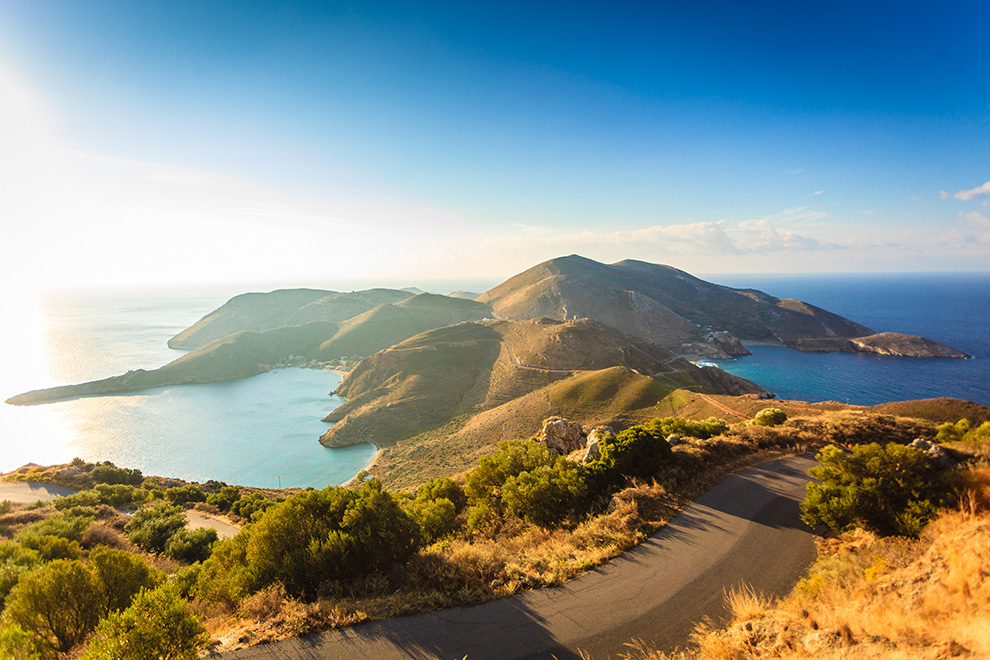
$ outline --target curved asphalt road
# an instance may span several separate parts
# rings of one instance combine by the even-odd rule
[[[712,488],[648,541],[612,561],[557,588],[539,590],[479,605],[375,622],[222,654],[228,660],[431,659],[447,660],[524,659],[578,660],[582,651],[597,660],[616,656],[631,639],[640,639],[663,651],[686,645],[694,624],[706,615],[719,622],[727,619],[723,590],[746,583],[767,595],[784,595],[808,567],[816,555],[810,530],[799,521],[798,502],[803,498],[808,469],[815,464],[810,457],[788,457],[743,470]]]

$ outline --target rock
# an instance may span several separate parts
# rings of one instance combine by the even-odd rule
[[[542,428],[535,441],[546,446],[551,451],[558,455],[564,456],[585,446],[587,436],[580,424],[558,417],[551,417],[545,421]]]
[[[752,354],[742,344],[736,336],[727,331],[713,331],[705,339],[721,348],[727,354],[731,356],[742,356]]]
[[[587,450],[582,460],[585,463],[601,459],[600,441],[614,437],[614,430],[610,427],[604,426],[594,428],[588,435],[587,440]]]
[[[914,447],[924,452],[940,467],[944,469],[952,469],[957,463],[950,454],[942,447],[923,438],[918,438],[911,442],[909,446]]]
[[[680,445],[681,444],[685,444],[687,441],[683,439],[680,435],[676,434],[670,434],[666,439],[668,443],[672,446]]]

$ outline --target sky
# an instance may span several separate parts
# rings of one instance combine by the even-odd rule
[[[413,283],[455,279],[499,281],[547,259],[575,252],[606,263],[632,257],[701,273],[990,271],[990,5],[985,0],[870,2],[408,2],[0,0],[0,274],[8,288],[160,287],[263,282],[345,288],[348,282]]]

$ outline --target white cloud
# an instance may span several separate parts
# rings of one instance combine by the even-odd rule
[[[972,189],[957,192],[952,196],[957,199],[967,201],[971,200],[980,195],[990,195],[990,180],[982,185]]]
[[[812,193],[810,196],[815,197],[813,196],[818,196],[824,194],[825,191],[824,190],[820,190]]]

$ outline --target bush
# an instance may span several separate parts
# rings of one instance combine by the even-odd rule
[[[619,487],[627,478],[653,478],[672,458],[672,448],[665,438],[671,425],[657,423],[652,422],[631,427],[623,431],[613,438],[607,438],[599,442],[600,459],[589,463],[590,478],[598,495],[604,495]]]
[[[138,556],[124,551],[98,546],[89,554],[89,565],[100,584],[103,597],[103,615],[119,611],[128,607],[134,597],[142,588],[151,588],[162,582],[162,574],[150,566]]]
[[[209,495],[205,501],[209,504],[215,506],[219,509],[224,512],[230,511],[232,506],[240,497],[240,492],[238,488],[233,486],[223,486],[219,492]]]
[[[192,530],[182,529],[171,536],[165,547],[165,554],[174,560],[186,563],[192,563],[204,561],[209,557],[213,546],[218,540],[217,532],[213,529],[200,528]]]
[[[77,560],[56,560],[22,576],[8,597],[4,618],[31,634],[39,644],[64,654],[81,641],[94,629],[102,611],[103,602],[101,586],[93,573]]]
[[[476,503],[490,500],[507,480],[523,472],[529,472],[540,466],[551,466],[556,458],[544,445],[526,440],[501,442],[499,451],[480,460],[478,466],[467,475],[465,488],[469,501]]]
[[[189,614],[186,602],[171,587],[163,586],[152,590],[143,589],[126,610],[112,614],[100,622],[86,650],[82,656],[82,660],[146,660],[156,658],[175,660],[195,660],[199,649],[205,648],[210,641],[204,627],[197,618]]]
[[[34,639],[28,632],[16,625],[8,625],[0,627],[0,657],[9,660],[41,660],[41,651]]]
[[[949,423],[940,424],[937,429],[936,441],[944,443],[951,442],[976,442],[990,438],[990,422],[985,422],[978,427],[974,428],[969,420],[964,418],[959,420],[955,424]]]
[[[640,425],[653,434],[665,438],[672,434],[701,439],[707,439],[725,433],[728,429],[728,425],[722,420],[712,417],[702,421],[695,421],[677,417],[668,417],[655,419]]]
[[[59,559],[77,559],[81,557],[81,547],[79,543],[59,536],[30,534],[19,539],[23,547],[36,551],[43,562],[47,562]]]
[[[552,466],[542,465],[529,472],[523,472],[507,480],[502,490],[502,498],[508,513],[545,528],[555,527],[581,507],[587,493],[584,467],[564,458],[558,458]]]
[[[753,424],[760,426],[766,426],[770,427],[779,425],[787,420],[787,416],[785,412],[778,408],[772,407],[768,407],[757,412],[753,420]]]
[[[891,443],[885,446],[874,443],[855,447],[851,455],[834,446],[825,447],[815,458],[822,464],[809,472],[822,483],[808,483],[806,497],[801,506],[803,520],[810,525],[825,525],[834,532],[840,532],[857,525],[884,535],[918,536],[923,526],[937,514],[938,509],[950,503],[955,490],[950,473],[943,472],[925,453],[913,447]]]
[[[164,491],[164,498],[173,504],[180,505],[190,502],[203,502],[207,501],[207,495],[196,485],[188,484],[190,485],[180,486],[169,488]]]
[[[157,553],[163,552],[170,538],[179,530],[185,527],[187,521],[181,508],[161,501],[141,509],[135,513],[125,526],[129,539],[144,550]]]
[[[31,537],[54,536],[77,542],[81,541],[83,533],[95,519],[96,513],[94,509],[85,507],[75,507],[69,510],[64,511],[48,519],[34,524],[18,533],[17,537],[21,542],[26,544]]]
[[[447,499],[453,504],[458,512],[462,511],[467,502],[466,494],[460,484],[452,479],[446,477],[433,479],[420,486],[416,491],[416,500],[423,501],[431,501],[441,499]]]
[[[248,526],[231,539],[221,542],[214,546],[210,557],[202,564],[193,589],[194,595],[209,602],[234,605],[261,585],[253,566],[249,565],[247,557],[247,549],[252,530]]]
[[[257,493],[252,494],[234,501],[230,508],[230,512],[236,515],[251,521],[258,519],[274,502]]]
[[[358,492],[337,487],[301,493],[271,508],[253,527],[247,547],[246,562],[256,571],[262,587],[278,581],[292,595],[312,597],[321,584],[378,570],[408,558],[420,544],[419,529],[415,522],[381,486],[380,482],[374,480],[365,483]]]
[[[137,469],[133,469],[119,468],[110,463],[95,465],[90,472],[91,476],[96,483],[115,484],[126,484],[134,486],[141,485],[143,479],[141,471]]]
[[[15,541],[0,541],[0,611],[3,610],[6,598],[18,581],[21,575],[41,565],[42,559],[39,553],[35,550],[24,547]]]
[[[456,527],[457,510],[455,504],[445,496],[437,499],[416,499],[411,502],[406,510],[416,522],[422,532],[423,540],[427,543],[432,543],[451,533]]]

